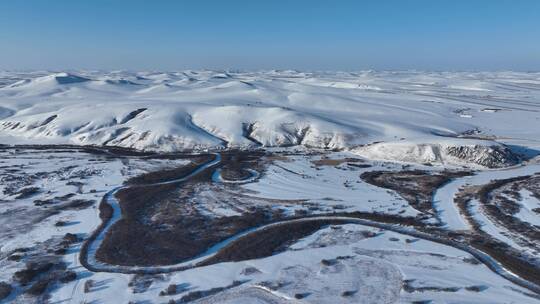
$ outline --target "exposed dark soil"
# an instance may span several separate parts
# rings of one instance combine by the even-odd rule
[[[85,145],[0,145],[0,150],[26,150],[47,151],[47,153],[81,152],[101,156],[117,158],[132,157],[137,157],[151,159],[184,159],[189,153],[180,152],[170,153],[153,152],[149,151],[143,151],[132,148],[128,148],[111,146]]]
[[[452,179],[472,174],[469,172],[463,172],[445,171],[438,173],[432,173],[427,171],[417,170],[411,170],[409,171],[372,171],[361,174],[361,178],[366,182],[374,185],[380,187],[393,190],[399,194],[413,207],[419,211],[427,214],[434,215],[435,211],[432,204],[432,199],[436,190]]]
[[[468,242],[474,247],[486,253],[496,260],[507,269],[517,274],[521,277],[540,286],[540,269],[536,263],[533,263],[525,257],[517,250],[485,233],[481,228],[482,225],[476,220],[470,210],[471,201],[476,198],[480,202],[482,207],[487,206],[484,210],[490,218],[521,237],[537,237],[537,231],[533,230],[527,231],[522,231],[528,224],[520,221],[520,220],[505,213],[507,212],[512,213],[513,207],[509,210],[502,204],[498,205],[497,201],[502,189],[506,189],[507,186],[516,190],[521,189],[515,184],[528,185],[531,180],[530,176],[519,177],[500,180],[495,180],[483,186],[465,187],[455,196],[455,201],[461,213],[467,220],[472,227],[474,232],[471,236],[467,237]],[[531,245],[538,244],[536,240],[529,244]]]
[[[540,286],[540,268],[537,266],[519,257],[519,253],[512,249],[507,245],[497,240],[488,237],[481,237],[472,241],[471,245],[489,255],[500,263],[506,268],[526,280]]]
[[[351,163],[355,165],[364,162],[360,159],[354,158],[350,158],[332,159],[323,157],[319,160],[312,161],[313,164],[317,166],[336,166],[340,165],[344,163]]]
[[[146,173],[132,178],[127,181],[128,184],[136,185],[140,185],[156,183],[167,181],[180,178],[185,176],[192,172],[197,168],[203,164],[213,160],[214,155],[210,154],[204,154],[200,155],[185,155],[184,158],[190,160],[189,164],[175,168]]]
[[[265,155],[264,152],[258,151],[253,151],[249,152],[243,151],[231,151],[222,153],[222,159],[223,165],[221,169],[221,174],[224,179],[229,180],[242,180],[251,177],[251,173],[244,169],[248,168],[260,171],[261,167],[260,161],[261,157]]]
[[[202,214],[188,203],[189,198],[194,196],[195,187],[200,183],[210,182],[213,169],[202,171],[185,183],[150,186],[137,185],[121,190],[117,194],[123,217],[111,227],[96,254],[97,259],[110,264],[123,265],[152,266],[176,264],[194,257],[206,251],[209,247],[245,230],[279,220],[283,215],[268,208],[254,208],[237,216],[214,217]],[[322,226],[336,222],[344,222],[339,220],[311,221],[292,224],[293,228],[275,228],[259,232],[253,241],[236,241],[207,263],[214,263],[227,260],[240,260],[269,256],[282,249],[285,244],[314,232]],[[263,166],[260,161],[264,153],[229,151],[222,154],[222,172],[228,172],[231,179],[242,178],[246,168],[255,168],[261,171]],[[342,214],[334,212],[334,216],[343,215],[374,220],[386,223],[420,226],[425,226],[415,218],[363,212]],[[174,171],[188,174],[199,166],[187,165],[188,169],[168,170],[167,174]],[[163,180],[158,172],[142,180]],[[182,177],[175,174],[174,178]],[[104,210],[107,214],[111,210]]]
[[[130,181],[133,186],[118,193],[123,218],[112,227],[97,253],[97,258],[110,264],[148,266],[168,265],[178,263],[204,252],[208,247],[242,231],[282,219],[264,208],[254,208],[239,216],[212,218],[186,207],[182,198],[191,196],[197,184],[210,182],[213,169],[205,170],[185,183],[147,187],[142,185],[182,177],[210,159],[211,155],[188,156],[184,155],[160,155],[151,153],[95,147],[77,147],[78,151],[103,154],[109,157],[137,156],[144,158],[188,158],[193,160],[192,165],[141,176]],[[337,220],[307,221],[292,227],[284,226],[261,231],[231,243],[205,264],[265,257],[280,251],[293,241],[310,234],[324,226],[343,222]],[[364,180],[378,186],[396,191],[406,199],[412,206],[425,213],[433,213],[431,202],[434,191],[451,179],[469,174],[468,172],[451,172],[433,173],[417,170],[396,172],[384,171],[371,172],[361,175]],[[416,218],[393,216],[384,214],[359,212],[354,214],[330,214],[334,216],[342,215],[368,219],[379,222],[411,226],[449,240],[464,240],[495,258],[506,268],[535,283],[540,284],[539,271],[503,245],[482,236],[471,236],[440,231],[423,223]],[[263,168],[258,160],[263,154],[248,152],[231,151],[222,154],[222,173],[226,179],[242,179],[246,177],[246,168]],[[28,289],[30,293],[46,290],[50,282],[38,280],[37,276],[29,280],[33,287]],[[515,205],[502,198],[497,207],[507,215],[515,213]],[[100,216],[103,220],[102,228],[112,215],[112,208],[104,202],[100,206]],[[62,276],[55,277],[55,282],[73,280],[73,274],[64,271]],[[81,257],[87,254],[88,241],[81,249]],[[320,165],[341,165],[336,163]],[[93,233],[90,240],[98,235]]]
[[[67,269],[67,265],[62,261],[60,256],[56,255],[47,255],[37,249],[25,251],[28,256],[23,269],[14,273],[12,279],[19,284],[18,292],[37,297],[39,296],[38,302],[47,297],[48,292],[53,288],[57,287],[61,284],[64,284],[76,280],[77,274],[73,271]],[[5,292],[12,291],[8,284],[1,287],[6,287]],[[49,246],[51,242],[47,242],[40,245]]]
[[[288,245],[321,229],[322,227],[335,224],[343,224],[349,222],[347,219],[317,219],[309,220],[310,216],[306,216],[308,220],[295,222],[288,222],[268,227],[254,233],[238,239],[223,248],[215,255],[198,266],[209,265],[216,263],[234,261],[238,261],[261,258],[273,255],[284,250]],[[393,215],[378,214],[363,212],[354,212],[350,213],[340,213],[312,215],[310,217],[326,216],[341,217],[339,216],[370,220],[388,224],[395,224],[418,227],[427,227],[423,223],[419,222],[413,217],[401,217]]]
[[[0,282],[0,301],[8,297],[11,293],[13,289],[11,285],[9,283],[5,282]]]
[[[132,278],[128,284],[128,286],[132,288],[132,292],[135,293],[143,293],[147,291],[155,281],[164,281],[165,279],[166,278],[162,275],[146,274],[136,274],[136,275],[132,277]]]
[[[214,295],[225,290],[233,288],[243,284],[246,281],[233,281],[233,283],[227,286],[222,287],[218,287],[206,290],[201,290],[190,292],[187,294],[181,297],[178,303],[187,303],[192,302],[199,299],[213,295]]]
[[[243,237],[223,248],[214,256],[197,266],[209,265],[222,262],[241,261],[245,260],[261,258],[269,256],[286,249],[287,245],[299,239],[311,234],[325,226],[332,224],[339,224],[347,221],[339,220],[315,220],[311,221],[292,222],[285,223],[268,227],[261,230],[256,233]]]
[[[524,237],[536,244],[540,249],[540,227],[531,224],[527,222],[522,221],[519,217],[515,216],[520,210],[520,206],[518,202],[522,199],[519,190],[526,189],[530,191],[534,194],[540,193],[540,176],[534,175],[532,176],[524,176],[493,181],[483,187],[478,191],[477,196],[487,214],[491,220],[503,226],[520,237]]]
[[[203,159],[198,156],[197,165],[191,164],[180,168],[147,174],[132,180],[135,184],[118,192],[116,196],[120,203],[122,218],[111,227],[96,254],[97,259],[110,264],[132,266],[155,266],[176,264],[199,255],[215,244],[248,229],[280,220],[284,214],[277,213],[266,207],[260,208],[254,207],[237,216],[214,217],[203,214],[189,203],[189,199],[195,196],[194,192],[198,184],[210,182],[213,168],[206,169],[183,183],[149,186],[145,186],[137,183],[157,182],[185,176],[203,164]],[[288,228],[274,228],[257,233],[253,241],[236,241],[217,255],[214,259],[206,262],[209,264],[229,260],[237,260],[257,258],[271,255],[284,248],[285,244],[312,233],[327,224],[344,221],[338,220],[310,221],[297,223]],[[265,163],[260,160],[266,155],[262,152],[227,151],[221,154],[221,169],[227,179],[243,179],[247,168],[263,171]],[[424,227],[416,218],[364,212],[353,213],[333,213],[334,217],[342,215],[367,219],[388,223]],[[104,202],[100,206],[102,212],[101,217],[107,220],[113,211]],[[81,257],[87,253],[87,246],[83,246]],[[310,216],[310,213],[297,216]],[[206,155],[205,161],[211,161]],[[354,158],[345,161],[356,161]]]
[[[411,283],[415,280],[404,280],[403,286],[403,290],[408,293],[423,292],[433,291],[436,292],[455,292],[459,291],[462,287],[444,287],[432,286],[428,286],[414,287]]]
[[[39,193],[40,192],[40,188],[36,187],[29,187],[21,189],[17,192],[18,195],[14,198],[19,199],[24,199],[35,195]]]
[[[194,188],[197,184],[210,182],[214,168],[210,168],[201,172],[184,183],[149,186],[137,185],[121,190],[117,194],[123,217],[111,227],[96,254],[97,259],[111,264],[122,265],[154,266],[175,264],[198,255],[213,245],[230,237],[242,231],[271,221],[275,215],[272,211],[255,208],[241,215],[224,217],[212,217],[201,213],[196,209],[187,204],[186,200],[193,195]],[[251,154],[231,151],[222,154],[222,165],[232,171],[245,171],[245,167],[253,165],[263,154]],[[175,171],[174,179],[182,177],[176,173],[180,172],[187,175],[198,167],[201,163],[196,166],[188,165],[188,169],[167,170],[168,180]],[[157,172],[142,179],[146,181],[166,180]],[[211,161],[207,156],[206,161]]]
[[[414,227],[419,229],[428,228],[428,225],[420,221],[415,217],[407,216],[401,216],[389,214],[379,213],[374,213],[366,212],[357,211],[353,212],[344,212],[328,214],[325,215],[338,216],[343,216],[369,220],[376,222],[388,224],[396,224],[406,226]]]
[[[240,216],[211,219],[200,216],[194,216],[187,218],[180,218],[174,226],[160,229],[159,225],[150,226],[142,224],[136,220],[122,220],[116,223],[99,249],[96,255],[98,259],[112,264],[145,266],[166,265],[178,263],[203,253],[209,247],[235,234],[268,221],[268,217],[263,211],[251,214],[245,214]]]

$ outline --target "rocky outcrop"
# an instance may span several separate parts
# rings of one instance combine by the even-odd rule
[[[449,146],[445,147],[445,153],[449,156],[462,160],[468,163],[474,163],[489,168],[496,168],[509,166],[517,164],[520,160],[518,156],[511,151],[507,146],[501,145],[493,145],[489,146],[481,145],[468,145],[464,146]]]
[[[507,146],[492,141],[484,140],[434,138],[429,141],[411,141],[385,142],[377,143],[353,149],[356,154],[370,159],[403,162],[426,164],[476,167],[495,168],[505,167],[517,164],[520,160],[518,156],[511,151]]]

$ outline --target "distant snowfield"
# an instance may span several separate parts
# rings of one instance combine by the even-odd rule
[[[32,72],[28,73],[0,72],[0,143],[62,143],[86,145],[107,145],[157,151],[170,151],[287,146],[301,145],[307,147],[352,150],[365,157],[385,160],[456,165],[472,164],[490,167],[500,167],[514,162],[507,148],[492,141],[493,139],[524,151],[540,149],[540,73],[499,72],[495,73],[358,72],[354,73],[305,73],[293,71],[240,72],[189,71],[179,72],[98,72],[80,71],[71,73]],[[463,134],[477,136],[475,140],[459,138]],[[478,155],[471,158],[467,148]]]
[[[247,169],[251,177],[238,181],[225,179],[220,168],[212,172],[212,181],[194,188],[193,197],[186,206],[211,219],[241,215],[254,206],[278,211],[289,217],[305,214],[363,213],[420,218],[423,214],[395,191],[365,182],[360,174],[370,171],[420,170],[437,173],[465,166],[485,170],[450,181],[436,190],[432,202],[436,215],[424,221],[433,224],[440,218],[441,227],[456,233],[474,233],[471,224],[454,200],[465,186],[482,186],[493,180],[533,175],[540,167],[540,139],[540,73],[493,72],[489,73],[427,72],[304,72],[288,71],[241,72],[191,71],[171,72],[109,72],[77,71],[69,72],[0,72],[0,144],[58,144],[118,146],[158,152],[264,148],[275,154],[264,170]],[[330,225],[288,245],[282,252],[263,258],[221,263],[156,275],[140,275],[91,271],[80,264],[80,242],[72,246],[60,259],[78,276],[74,281],[49,287],[50,303],[165,303],[198,292],[209,295],[191,303],[452,303],[538,303],[537,295],[476,260],[468,251],[402,233],[361,224]],[[18,248],[33,247],[36,253],[69,232],[86,239],[101,222],[97,205],[104,195],[133,176],[188,164],[186,160],[149,159],[134,157],[112,158],[64,149],[4,149],[0,154],[0,241],[0,281],[12,282],[14,273],[24,268],[26,262],[3,258]],[[488,215],[476,199],[469,206],[472,217],[482,225],[479,229],[537,264],[537,247],[524,245]],[[538,226],[540,202],[531,190],[521,189],[515,218]],[[37,204],[77,199],[90,201],[91,207],[46,214],[58,207]],[[8,301],[28,302],[35,299],[23,293],[25,287],[13,282],[15,289]],[[32,196],[19,198],[20,189],[40,189]],[[162,294],[171,286],[179,288],[175,295]],[[85,291],[88,280],[97,284]],[[222,248],[225,241],[208,249]],[[339,150],[327,154],[319,149]],[[229,288],[235,281],[243,284]],[[211,293],[216,288],[225,291]]]

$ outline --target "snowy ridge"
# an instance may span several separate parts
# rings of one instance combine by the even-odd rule
[[[493,168],[511,166],[517,164],[519,159],[509,148],[503,145],[492,141],[482,140],[458,139],[440,139],[437,143],[430,142],[416,141],[394,142],[377,143],[355,149],[354,152],[359,155],[371,159],[417,163],[423,163],[458,166],[467,165],[477,165],[482,167]]]
[[[4,143],[61,143],[87,145],[109,145],[156,151],[170,151],[287,146],[300,146],[329,149],[352,149],[367,157],[402,161],[448,163],[470,163],[487,167],[499,167],[514,163],[516,159],[507,148],[490,141],[477,142],[473,148],[468,140],[456,138],[463,132],[478,130],[489,135],[504,131],[503,136],[540,138],[540,134],[531,127],[537,122],[534,114],[540,112],[538,74],[505,72],[495,73],[430,73],[408,72],[305,73],[292,71],[242,72],[190,71],[177,72],[79,72],[73,73],[49,73],[45,72],[17,73],[3,72],[0,76],[0,140]],[[511,124],[519,111],[520,125]],[[452,144],[447,144],[448,137],[453,137]]]

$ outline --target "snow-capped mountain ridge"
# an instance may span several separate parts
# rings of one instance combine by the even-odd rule
[[[308,147],[332,149],[356,149],[366,155],[389,160],[430,161],[445,163],[434,151],[443,151],[438,154],[485,166],[497,166],[515,161],[506,150],[490,141],[478,141],[472,151],[467,141],[456,136],[473,128],[495,135],[520,135],[521,126],[510,126],[518,110],[524,126],[533,126],[537,121],[532,113],[540,111],[539,89],[532,84],[539,82],[540,75],[532,73],[420,73],[416,72],[304,73],[292,71],[244,72],[183,71],[166,73],[120,72],[36,73],[18,74],[5,72],[1,74],[3,85],[0,89],[0,136],[6,142],[40,142],[103,145],[111,145],[147,150],[161,151],[288,146],[302,145]],[[409,155],[402,157],[372,143],[385,141],[387,148],[408,147]],[[451,145],[441,148],[439,143],[447,137],[454,137]],[[505,122],[504,134],[497,134],[497,122]],[[529,128],[525,137],[540,137],[539,133]],[[488,156],[477,158],[474,151],[480,151]],[[483,111],[486,107],[500,109],[494,112]],[[515,87],[524,83],[530,84],[521,90]]]

